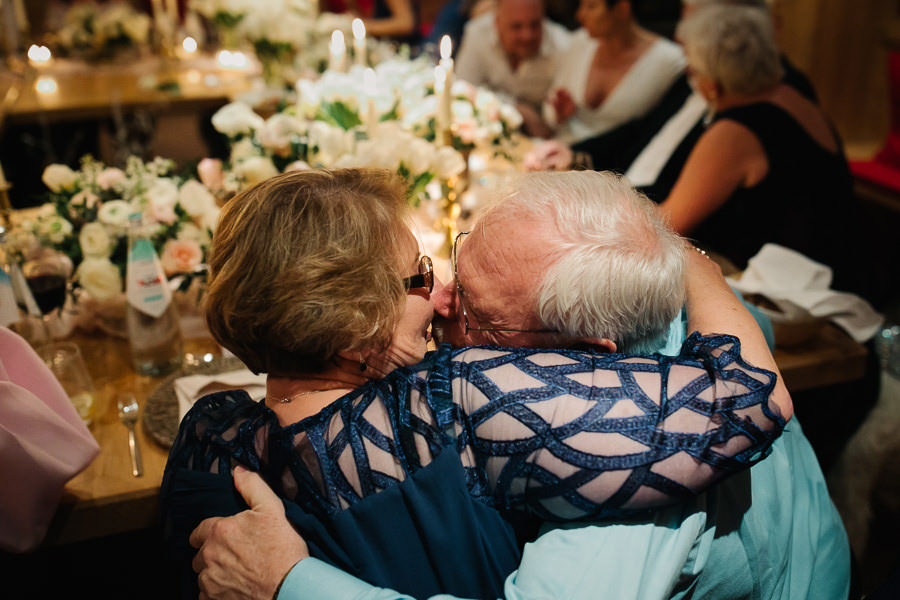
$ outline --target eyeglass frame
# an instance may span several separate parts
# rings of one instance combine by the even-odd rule
[[[462,314],[464,327],[463,335],[467,335],[469,331],[494,332],[525,333],[559,333],[558,331],[550,329],[520,329],[489,327],[470,327],[467,312],[463,299],[464,295],[464,289],[459,280],[458,273],[458,264],[457,255],[459,242],[462,236],[470,234],[470,231],[459,231],[455,237],[451,249],[451,268],[454,282],[456,287],[457,293],[458,308]]]
[[[418,265],[419,273],[402,279],[402,283],[407,291],[415,289],[425,289],[430,295],[433,291],[434,285],[434,272],[433,263],[430,257],[426,255],[422,255],[418,261]]]

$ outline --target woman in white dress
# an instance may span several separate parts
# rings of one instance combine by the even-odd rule
[[[544,108],[544,117],[554,130],[556,139],[569,144],[598,135],[646,113],[658,102],[684,69],[685,59],[678,45],[641,27],[634,18],[630,0],[581,0],[577,16],[583,27],[574,34],[569,50],[562,60]]]

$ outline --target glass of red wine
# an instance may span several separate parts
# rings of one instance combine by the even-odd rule
[[[49,321],[54,313],[58,312],[65,304],[69,271],[68,264],[58,256],[52,255],[45,255],[26,262],[22,265],[22,271],[38,309],[40,310],[42,327],[47,343],[53,342],[49,326]]]

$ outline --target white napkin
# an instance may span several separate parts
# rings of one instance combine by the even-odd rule
[[[873,309],[867,301],[853,294],[831,290],[832,271],[829,267],[816,262],[793,250],[774,244],[765,244],[757,254],[748,262],[748,266],[739,280],[728,278],[729,283],[743,294],[760,294],[771,300],[777,305],[787,308],[791,305],[804,309],[810,316],[827,318],[844,330],[860,344],[871,338],[881,327],[884,317]]]
[[[265,396],[266,374],[255,375],[247,369],[237,370],[213,375],[194,375],[182,377],[175,380],[174,387],[179,407],[179,423],[196,400],[206,395],[216,392],[237,389],[245,390],[256,402]]]

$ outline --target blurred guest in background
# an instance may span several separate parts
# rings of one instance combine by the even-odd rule
[[[631,121],[609,132],[575,144],[572,149],[575,153],[583,153],[590,157],[594,169],[609,169],[624,173],[635,186],[655,201],[662,202],[669,194],[683,168],[688,156],[708,124],[702,119],[707,113],[707,103],[700,94],[692,90],[685,73],[676,80],[660,102],[645,116]],[[781,54],[781,63],[784,70],[784,82],[812,101],[817,102],[816,94],[810,81]],[[682,0],[683,18],[689,17],[698,7],[715,5],[751,6],[768,12],[770,3],[766,0]]]
[[[539,116],[540,105],[546,96],[554,76],[560,67],[560,59],[569,46],[570,34],[565,28],[546,19],[542,0],[497,0],[495,10],[474,19],[466,25],[456,62],[456,71],[459,77],[475,85],[483,85],[510,97],[523,116],[525,130],[531,135],[545,137],[551,133]]]
[[[840,142],[826,116],[814,102],[783,81],[784,75],[770,17],[759,9],[736,6],[706,6],[680,23],[677,34],[684,45],[693,86],[715,112],[712,123],[699,139],[673,189],[661,207],[674,228],[724,255],[741,269],[766,241],[781,244],[835,268],[835,287],[842,290],[840,282],[842,256],[848,255],[846,245],[833,242],[839,236],[846,240],[850,229],[837,226],[852,197],[852,181]]]
[[[635,19],[631,0],[581,0],[577,18],[584,28],[574,34],[568,51],[560,61],[560,68],[551,86],[550,95],[544,105],[543,117],[554,130],[556,138],[566,143],[572,143],[598,135],[645,114],[656,105],[683,70],[685,62],[680,48],[674,43],[641,27]]]
[[[416,17],[411,0],[322,0],[321,5],[322,9],[330,12],[341,13],[350,13],[363,19],[365,23],[367,34],[377,37],[388,37],[402,39],[410,39],[416,32]]]

